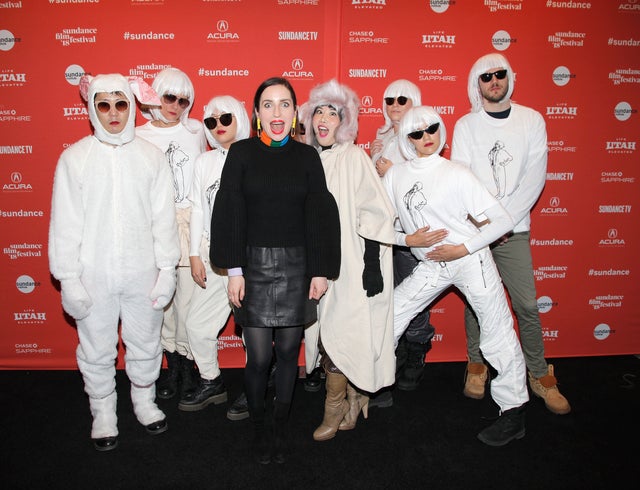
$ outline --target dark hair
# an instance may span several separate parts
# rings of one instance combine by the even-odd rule
[[[269,87],[277,85],[281,85],[288,89],[292,98],[294,109],[297,107],[297,98],[294,90],[290,82],[286,78],[280,77],[271,77],[262,82],[256,91],[253,102],[252,121],[252,126],[253,130],[257,130],[257,125],[255,112],[259,109],[260,99],[264,91]]]

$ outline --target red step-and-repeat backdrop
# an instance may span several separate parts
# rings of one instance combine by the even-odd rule
[[[548,131],[549,159],[546,187],[532,214],[531,246],[547,357],[640,353],[640,299],[638,295],[638,153],[640,90],[640,0],[8,0],[0,0],[0,240],[1,244],[0,369],[75,369],[76,334],[73,323],[63,315],[59,292],[48,270],[47,239],[53,173],[60,151],[90,132],[86,107],[77,91],[80,75],[116,72],[144,77],[150,84],[158,72],[169,65],[185,70],[194,83],[197,98],[190,116],[201,119],[203,106],[215,95],[230,94],[250,107],[254,91],[262,80],[275,74],[290,78],[302,103],[314,85],[335,78],[353,88],[362,100],[358,144],[367,149],[382,121],[382,97],[385,87],[396,78],[408,78],[420,87],[424,103],[437,107],[451,133],[456,120],[470,110],[465,87],[468,71],[478,57],[494,50],[506,55],[517,75],[513,100],[536,109],[545,117]],[[443,297],[431,310],[437,333],[429,361],[465,360],[463,304],[454,292]],[[218,340],[222,367],[242,367],[246,358],[232,318]],[[146,122],[139,113],[137,124]]]

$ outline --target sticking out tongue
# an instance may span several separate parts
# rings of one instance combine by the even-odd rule
[[[285,122],[281,121],[270,122],[270,127],[273,134],[281,134],[284,130],[284,123]]]

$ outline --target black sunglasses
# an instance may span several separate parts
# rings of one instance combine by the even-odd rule
[[[487,83],[491,81],[494,75],[495,75],[496,79],[501,80],[505,78],[507,74],[507,70],[506,69],[502,69],[494,72],[486,73],[479,75],[480,80],[485,83]]]
[[[431,135],[435,134],[438,130],[440,125],[440,123],[435,123],[422,130],[420,130],[414,131],[408,134],[409,138],[413,139],[414,140],[420,140],[423,136],[424,133]]]
[[[407,103],[408,99],[408,98],[404,96],[400,96],[396,98],[392,97],[385,97],[384,99],[386,104],[390,106],[393,105],[396,100],[397,100],[398,104],[402,106],[403,106]]]
[[[169,105],[174,103],[178,101],[179,106],[184,109],[188,107],[190,102],[188,98],[179,98],[175,95],[171,94],[164,94],[162,97],[163,102],[164,102]]]
[[[232,123],[233,117],[231,113],[224,113],[217,117],[212,116],[204,119],[204,123],[208,130],[212,130],[216,128],[217,124],[217,120],[219,120],[221,125],[226,127]]]

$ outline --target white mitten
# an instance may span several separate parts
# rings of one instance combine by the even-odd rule
[[[160,270],[158,277],[149,297],[152,301],[152,307],[157,310],[161,310],[170,303],[176,289],[176,276],[177,272],[175,268],[165,269]]]
[[[85,318],[89,315],[89,310],[92,305],[91,299],[85,288],[79,278],[72,279],[66,279],[61,281],[61,293],[63,309],[76,320],[81,320]]]

